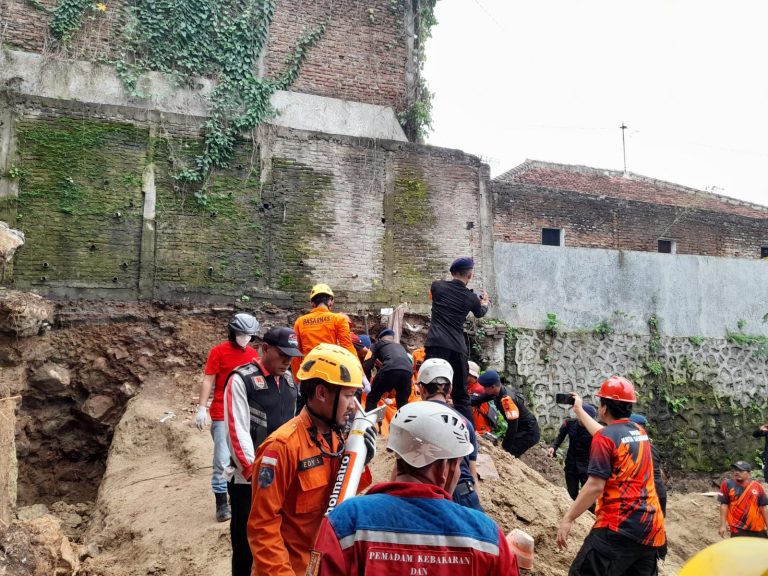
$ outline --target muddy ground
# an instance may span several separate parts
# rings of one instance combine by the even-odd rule
[[[6,340],[1,362],[18,376],[17,391],[24,398],[19,407],[16,438],[19,456],[19,511],[26,520],[0,526],[0,576],[62,575],[105,576],[179,576],[202,573],[222,576],[229,573],[229,524],[215,522],[210,482],[211,437],[208,431],[198,431],[193,424],[198,383],[207,350],[225,336],[223,327],[232,310],[199,310],[103,304],[99,310],[59,308],[54,330],[38,338]],[[545,456],[543,447],[534,448],[519,461],[486,442],[480,450],[494,461],[499,478],[482,481],[478,490],[487,512],[507,531],[519,527],[536,538],[535,575],[563,576],[592,522],[589,512],[574,525],[569,549],[561,553],[554,544],[557,525],[570,504],[558,464]],[[669,499],[667,524],[670,551],[660,573],[674,575],[687,558],[717,539],[718,514],[713,498],[698,494],[712,484],[711,478],[692,481],[675,480]],[[268,308],[255,311],[264,326],[287,324],[293,319],[284,311]],[[373,468],[377,480],[388,479],[392,460],[382,441]],[[50,365],[66,368],[68,378],[49,377]],[[47,509],[28,507],[37,504],[47,504]]]

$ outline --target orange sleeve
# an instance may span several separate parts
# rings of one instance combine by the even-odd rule
[[[272,442],[261,444],[253,466],[252,487],[252,503],[247,526],[247,535],[253,558],[253,573],[274,576],[295,576],[281,533],[283,503],[292,481],[295,477],[296,463],[287,442]],[[275,466],[269,466],[263,461],[266,454],[268,461],[275,461]]]
[[[296,357],[291,360],[291,372],[294,380],[298,385],[299,381],[297,375],[299,369],[301,365],[302,358]],[[294,325],[294,331],[297,337],[298,349],[303,352],[301,334],[298,318]]]
[[[348,321],[343,317],[338,314],[335,322],[336,332],[336,336],[338,345],[348,350],[356,357],[358,356],[351,339],[349,325]]]

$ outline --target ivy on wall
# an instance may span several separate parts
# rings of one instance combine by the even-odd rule
[[[292,54],[286,60],[284,70],[275,78],[258,77],[256,62],[267,44],[269,27],[275,11],[275,0],[130,0],[121,17],[120,46],[112,63],[130,95],[145,97],[141,81],[142,75],[149,71],[158,71],[169,75],[181,84],[194,86],[196,77],[214,78],[216,86],[210,97],[210,116],[204,123],[204,149],[190,164],[179,167],[176,177],[179,181],[199,183],[205,190],[211,169],[228,167],[236,144],[242,134],[255,128],[267,120],[274,112],[270,104],[271,94],[290,87],[296,79],[310,48],[321,39],[325,31],[324,24],[307,33],[299,39]],[[50,26],[51,34],[61,44],[66,44],[80,27],[89,11],[104,12],[108,5],[87,0],[60,0],[54,9]]]

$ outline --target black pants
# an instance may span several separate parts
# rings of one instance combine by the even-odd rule
[[[474,422],[469,400],[469,396],[467,390],[467,378],[468,374],[467,355],[463,353],[441,347],[431,346],[425,347],[426,358],[439,358],[447,360],[453,369],[453,378],[451,395],[453,403],[453,407],[458,411],[470,422]]]
[[[476,509],[481,512],[485,512],[482,506],[473,481],[464,480],[459,482],[452,495],[452,498],[454,502],[468,508]]]
[[[365,412],[369,411],[375,408],[383,394],[388,392],[394,389],[396,393],[396,401],[398,409],[407,404],[410,396],[412,384],[412,374],[410,371],[398,370],[391,370],[381,373],[377,373],[371,386],[371,390],[367,396],[365,406]]]
[[[657,565],[660,549],[640,544],[626,537],[607,529],[602,528],[593,530],[589,533],[570,568],[568,576],[654,576],[658,574]]]
[[[247,536],[247,524],[251,507],[252,489],[251,484],[237,484],[230,481],[228,485],[228,491],[230,498],[231,514],[230,529],[232,553],[232,576],[250,576],[252,565],[252,556]]]
[[[731,537],[747,537],[764,538],[768,538],[768,534],[764,531],[756,532],[758,531],[751,531],[738,529],[734,532],[731,532]]]
[[[506,434],[502,443],[502,448],[514,456],[519,457],[540,441],[540,431],[537,425],[534,429],[527,428],[520,429],[517,421],[511,422],[508,421]]]
[[[575,501],[580,490],[585,484],[588,478],[586,471],[581,472],[576,468],[565,467],[565,480],[568,493],[570,497]]]

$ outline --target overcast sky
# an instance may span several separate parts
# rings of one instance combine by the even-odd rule
[[[525,158],[622,170],[621,123],[626,123],[627,163],[628,171],[768,206],[768,3],[764,0],[641,0],[438,0],[436,10],[437,24],[428,43],[425,76],[434,95],[433,130],[427,141],[433,145],[457,148],[480,156],[489,163],[494,176],[523,162]]]

